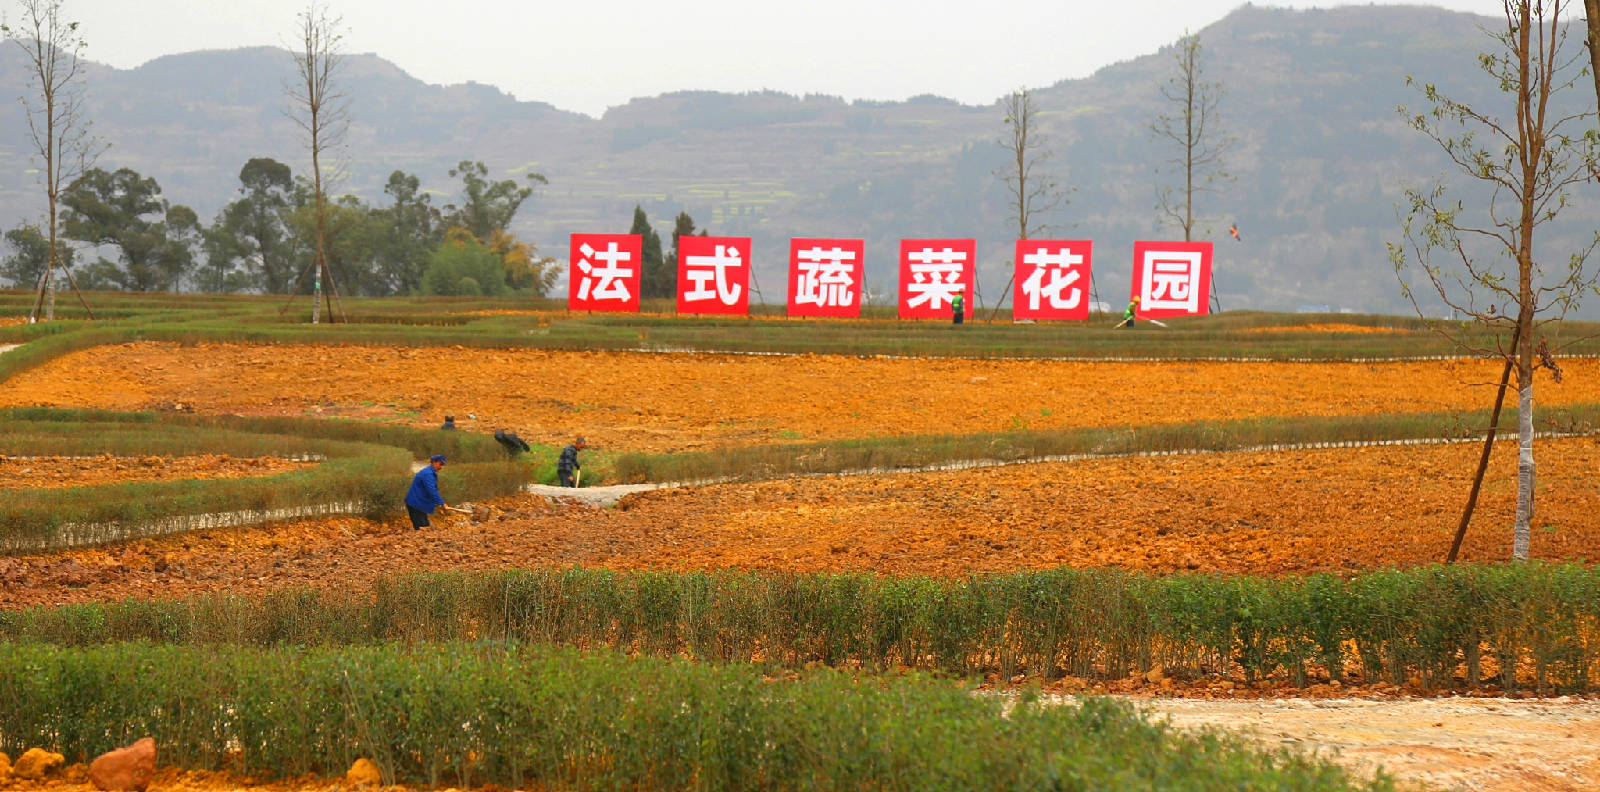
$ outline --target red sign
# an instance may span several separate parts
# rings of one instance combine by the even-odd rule
[[[1089,314],[1092,240],[1018,240],[1016,244],[1016,269],[1013,302],[1013,317],[1019,319],[1050,320],[1086,320]]]
[[[706,314],[747,314],[749,301],[750,261],[750,238],[684,236],[679,238],[677,313]]]
[[[1135,316],[1140,319],[1190,315],[1204,315],[1208,313],[1213,246],[1211,242],[1172,242],[1136,241],[1134,245],[1134,263],[1132,279],[1132,295],[1140,300]]]
[[[952,315],[951,305],[955,294],[963,293],[964,315],[970,317],[973,311],[973,304],[976,244],[974,239],[905,239],[901,241],[899,271],[899,318],[948,318]]]
[[[816,316],[859,317],[864,274],[864,239],[810,239],[792,238],[790,248],[789,285],[787,311],[789,316]]]
[[[568,310],[635,312],[639,310],[642,251],[641,235],[621,234],[572,234],[571,239]]]

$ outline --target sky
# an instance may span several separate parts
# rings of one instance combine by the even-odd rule
[[[770,89],[795,94],[828,94],[848,99],[901,100],[921,94],[936,94],[970,104],[989,104],[1008,91],[1088,76],[1100,67],[1153,52],[1189,31],[1198,31],[1243,4],[1235,0],[1078,0],[987,0],[959,5],[941,0],[728,0],[531,2],[519,0],[323,0],[330,13],[343,21],[346,53],[375,53],[427,83],[452,84],[473,81],[495,86],[524,101],[538,101],[596,117],[630,99],[679,90],[749,91]],[[288,43],[305,3],[292,0],[62,0],[66,17],[80,22],[90,60],[130,69],[167,53]],[[1483,14],[1501,14],[1500,0],[1436,0],[1424,4]],[[1349,4],[1289,2],[1295,9]],[[14,15],[16,0],[0,0],[0,6]]]

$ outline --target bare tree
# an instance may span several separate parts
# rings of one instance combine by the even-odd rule
[[[335,80],[342,68],[344,31],[341,18],[330,17],[325,6],[314,3],[298,15],[300,40],[292,53],[296,67],[296,81],[286,87],[292,106],[290,117],[304,130],[311,159],[312,184],[314,193],[314,221],[313,259],[308,268],[314,279],[312,324],[319,322],[323,281],[327,282],[330,319],[337,299],[341,319],[346,320],[327,259],[326,190],[329,182],[336,181],[341,174],[339,161],[330,155],[341,147],[349,125],[348,97],[336,88]],[[297,293],[305,276],[303,272],[294,289]]]
[[[1159,115],[1150,128],[1154,136],[1176,143],[1178,153],[1165,162],[1182,177],[1181,193],[1172,185],[1161,187],[1159,209],[1164,220],[1182,229],[1185,242],[1191,241],[1199,219],[1196,215],[1196,197],[1208,193],[1217,194],[1217,185],[1232,179],[1223,168],[1223,157],[1234,141],[1221,131],[1219,107],[1224,93],[1221,83],[1204,81],[1201,40],[1198,34],[1186,34],[1178,40],[1175,48],[1176,74],[1161,87],[1161,94],[1173,108],[1170,113]],[[1209,289],[1214,311],[1220,310],[1220,301],[1213,283]]]
[[[1574,310],[1583,294],[1594,292],[1600,270],[1589,266],[1589,257],[1600,243],[1600,234],[1561,261],[1535,253],[1535,234],[1567,207],[1569,188],[1587,179],[1600,158],[1600,134],[1578,131],[1594,113],[1561,114],[1560,93],[1573,87],[1582,74],[1581,54],[1566,48],[1568,27],[1560,22],[1570,0],[1504,0],[1505,27],[1493,33],[1498,50],[1480,55],[1480,66],[1510,100],[1504,117],[1451,100],[1430,83],[1420,88],[1431,109],[1414,115],[1400,107],[1409,124],[1436,142],[1456,169],[1487,188],[1487,203],[1469,214],[1465,200],[1448,196],[1443,184],[1430,189],[1407,188],[1402,243],[1388,245],[1405,296],[1423,313],[1408,276],[1418,272],[1443,304],[1497,333],[1494,349],[1472,346],[1462,333],[1441,326],[1463,349],[1503,359],[1515,374],[1519,408],[1518,496],[1514,521],[1513,558],[1527,559],[1534,507],[1533,392],[1535,370],[1545,366],[1560,375],[1540,329]]]
[[[1597,108],[1600,108],[1600,0],[1584,0],[1587,30],[1586,42],[1590,55],[1590,72],[1595,85]]]
[[[1052,155],[1037,127],[1038,110],[1028,90],[1022,87],[1000,100],[1008,135],[998,142],[1008,151],[1011,158],[1005,171],[996,171],[1008,190],[1008,219],[1017,224],[1019,239],[1027,239],[1050,228],[1038,219],[1067,203],[1064,191],[1042,167]],[[1011,290],[1016,271],[1013,265],[1008,280],[991,313],[990,322],[994,319]]]
[[[0,31],[27,55],[29,92],[20,98],[26,108],[29,138],[42,166],[40,177],[47,197],[48,259],[29,318],[37,321],[42,304],[44,321],[54,320],[56,285],[54,273],[58,265],[71,282],[71,272],[60,260],[59,198],[66,188],[87,170],[105,147],[90,134],[91,124],[86,114],[80,55],[86,44],[78,31],[79,23],[63,19],[61,0],[20,0],[17,26],[0,24]],[[87,313],[88,307],[79,291],[79,299]]]

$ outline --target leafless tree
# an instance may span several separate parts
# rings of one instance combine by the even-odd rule
[[[1536,254],[1535,235],[1567,206],[1569,189],[1590,177],[1600,156],[1600,134],[1584,127],[1594,113],[1561,114],[1560,93],[1575,86],[1582,73],[1582,55],[1566,47],[1568,27],[1560,21],[1571,0],[1504,0],[1505,27],[1493,32],[1497,50],[1479,56],[1482,69],[1510,100],[1503,116],[1453,101],[1429,83],[1420,88],[1431,108],[1417,115],[1400,107],[1409,124],[1436,142],[1457,170],[1488,188],[1488,200],[1469,211],[1466,200],[1449,196],[1444,186],[1406,189],[1403,243],[1388,245],[1405,296],[1423,313],[1409,277],[1420,272],[1423,285],[1448,307],[1497,332],[1495,348],[1476,348],[1460,333],[1442,326],[1464,349],[1501,358],[1515,374],[1519,408],[1518,496],[1514,521],[1513,558],[1527,559],[1534,506],[1533,395],[1535,369],[1547,367],[1560,374],[1541,332],[1545,325],[1566,316],[1586,293],[1594,293],[1600,270],[1588,264],[1600,240],[1600,231],[1580,249],[1562,258]]]
[[[314,278],[312,323],[319,321],[324,280],[328,288],[328,306],[331,319],[334,309],[334,301],[338,301],[340,318],[344,320],[342,304],[327,261],[326,191],[329,182],[337,181],[342,172],[340,162],[335,154],[342,146],[349,125],[348,96],[339,90],[334,81],[342,70],[344,30],[341,17],[330,17],[325,5],[314,3],[298,15],[298,43],[292,53],[296,68],[296,80],[285,89],[291,101],[290,116],[304,131],[311,160],[312,185],[314,192],[314,222],[313,259],[308,269]],[[304,271],[295,286],[296,293],[305,277]]]
[[[1590,54],[1590,71],[1595,85],[1597,108],[1600,108],[1600,0],[1584,0],[1587,29],[1586,43]]]
[[[1223,157],[1235,141],[1222,133],[1219,110],[1224,91],[1221,83],[1205,81],[1202,59],[1202,44],[1198,34],[1185,34],[1175,45],[1176,73],[1161,88],[1162,95],[1172,108],[1171,112],[1159,115],[1150,128],[1154,136],[1176,143],[1177,153],[1165,162],[1182,178],[1181,190],[1169,184],[1159,190],[1159,207],[1164,221],[1181,228],[1186,242],[1192,241],[1199,219],[1196,215],[1196,198],[1207,193],[1217,194],[1217,186],[1232,179],[1223,167]],[[1220,310],[1220,302],[1213,284],[1209,290],[1214,310]]]
[[[47,198],[48,260],[29,318],[37,320],[42,306],[44,321],[54,320],[57,266],[72,281],[71,271],[59,261],[59,198],[66,188],[89,168],[106,146],[91,135],[91,124],[86,113],[80,54],[86,45],[78,30],[80,24],[63,18],[61,0],[20,0],[16,25],[0,24],[0,32],[24,52],[28,63],[29,91],[20,98],[26,109],[29,139],[42,166],[40,176]]]
[[[1066,194],[1049,173],[1044,172],[1044,163],[1052,156],[1038,127],[1038,110],[1029,91],[1023,88],[1011,93],[1000,101],[1008,134],[999,141],[1011,157],[1007,169],[996,172],[1008,190],[1008,219],[1017,224],[1018,239],[1028,239],[1050,228],[1041,218],[1066,203]],[[989,317],[992,322],[1010,291],[1015,273],[1015,266]]]

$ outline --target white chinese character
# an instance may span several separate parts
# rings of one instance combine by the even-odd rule
[[[907,308],[914,308],[926,302],[934,310],[943,309],[946,302],[952,302],[955,293],[964,289],[959,279],[964,270],[963,264],[967,256],[966,252],[947,248],[940,250],[925,248],[919,251],[910,252],[907,256],[913,281],[906,287],[913,296],[906,302]]]
[[[608,242],[606,250],[596,252],[587,242],[580,246],[581,257],[576,265],[584,274],[581,280],[578,294],[580,300],[590,300],[592,282],[598,281],[592,291],[593,299],[626,301],[631,298],[625,279],[631,278],[634,270],[618,265],[631,259],[630,252],[618,250],[617,242]],[[600,266],[592,265],[590,258],[601,262]]]
[[[1146,251],[1142,264],[1143,270],[1141,281],[1141,310],[1178,310],[1190,313],[1199,313],[1201,252]]]
[[[1083,288],[1074,286],[1064,298],[1062,293],[1081,279],[1081,270],[1068,268],[1082,264],[1084,258],[1064,247],[1052,252],[1042,249],[1025,254],[1023,258],[1024,263],[1035,266],[1028,278],[1022,283],[1021,288],[1029,297],[1029,308],[1038,311],[1042,299],[1049,299],[1052,309],[1075,309],[1083,299]],[[1049,283],[1043,282],[1048,273]]]
[[[855,261],[856,253],[836,247],[827,249],[814,247],[809,249],[798,251],[797,268],[800,280],[797,286],[795,301],[797,305],[812,304],[821,307],[849,307],[853,300],[853,267],[849,262]]]
[[[725,305],[735,305],[740,296],[743,287],[728,282],[726,270],[742,266],[742,256],[736,248],[716,244],[714,254],[710,256],[700,256],[690,255],[685,257],[686,278],[694,283],[694,287],[683,295],[684,301],[696,301],[716,298]],[[714,290],[707,285],[714,280],[716,285]]]

